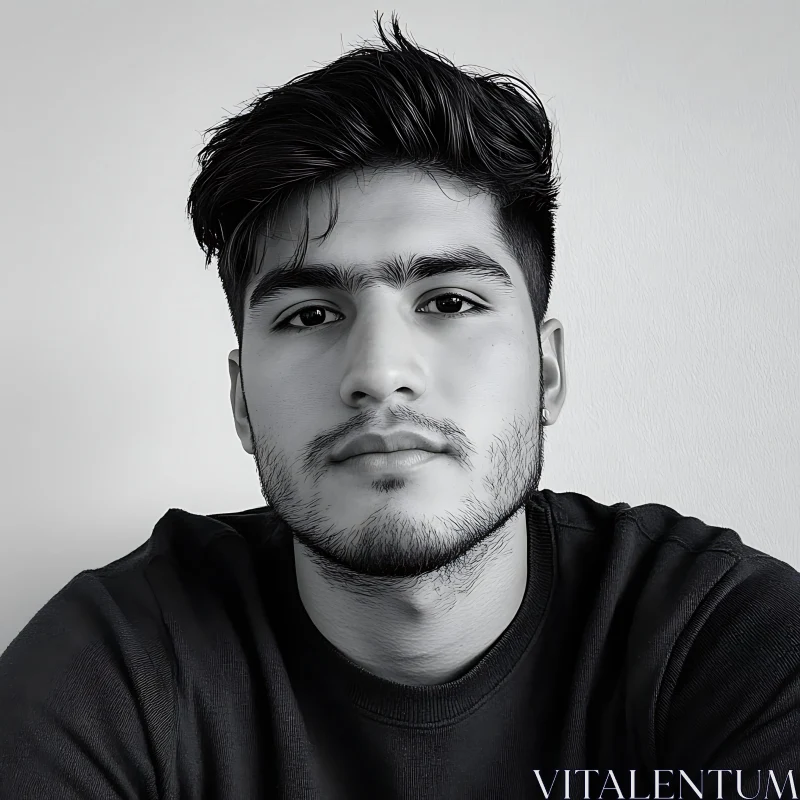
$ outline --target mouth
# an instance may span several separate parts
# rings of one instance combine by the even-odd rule
[[[365,452],[356,454],[334,463],[343,468],[353,472],[366,474],[409,473],[443,455],[445,453],[415,448],[382,452]]]
[[[407,431],[393,431],[385,433],[372,432],[359,435],[349,440],[331,454],[331,462],[340,463],[368,456],[376,463],[383,463],[379,457],[383,457],[386,463],[405,463],[411,460],[419,460],[426,456],[440,455],[450,451],[449,446],[425,434]]]

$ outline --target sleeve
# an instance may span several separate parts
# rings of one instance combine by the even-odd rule
[[[754,796],[761,769],[759,797],[764,796],[771,769],[780,788],[786,782],[786,789],[792,797],[791,780],[800,792],[800,579],[800,573],[773,557],[759,556],[739,564],[724,578],[695,615],[697,632],[675,646],[676,680],[671,680],[667,671],[662,694],[665,698],[661,744],[664,767],[706,771],[706,781],[714,780],[714,797],[720,774],[730,793],[722,796]],[[741,770],[742,789],[739,795],[736,784],[736,770]],[[707,770],[728,770],[728,773],[713,773],[710,779]]]
[[[124,599],[125,613],[97,576],[83,572],[58,593],[31,620],[0,657],[0,797],[21,800],[51,798],[83,800],[120,798],[141,800],[163,797],[163,763],[173,729],[170,708],[174,708],[170,661],[147,641],[146,625],[134,625],[130,619],[130,607],[148,608],[141,600]]]

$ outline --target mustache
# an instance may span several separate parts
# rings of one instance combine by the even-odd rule
[[[304,471],[309,472],[314,470],[320,463],[323,456],[340,440],[363,429],[373,427],[385,427],[393,422],[409,423],[418,429],[430,431],[444,438],[453,449],[451,456],[468,469],[471,465],[470,456],[475,454],[476,450],[469,441],[464,431],[452,421],[447,419],[435,422],[424,417],[417,412],[404,406],[398,406],[382,413],[375,410],[367,411],[346,421],[332,430],[317,437],[301,450],[300,457]]]

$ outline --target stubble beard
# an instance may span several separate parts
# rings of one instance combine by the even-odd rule
[[[277,450],[265,437],[254,438],[254,457],[264,498],[301,544],[305,546],[320,569],[332,579],[383,578],[408,579],[436,573],[443,578],[468,576],[504,545],[502,529],[523,507],[537,489],[543,468],[544,428],[539,419],[540,404],[530,416],[508,419],[499,433],[494,436],[488,452],[489,469],[480,482],[481,496],[470,488],[455,507],[438,516],[413,515],[404,510],[396,495],[403,490],[404,479],[376,479],[371,490],[387,495],[387,501],[357,526],[343,527],[325,514],[321,493],[315,487],[307,497],[301,497],[298,487],[305,484],[302,466]],[[310,485],[316,485],[323,470]]]

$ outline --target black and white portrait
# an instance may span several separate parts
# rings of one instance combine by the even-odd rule
[[[16,5],[2,25],[3,244],[3,525],[0,544],[0,797],[141,800],[249,798],[484,800],[528,798],[797,797],[800,793],[800,552],[795,485],[800,477],[797,412],[800,8],[795,2],[457,4],[446,0],[376,10],[362,3]]]

